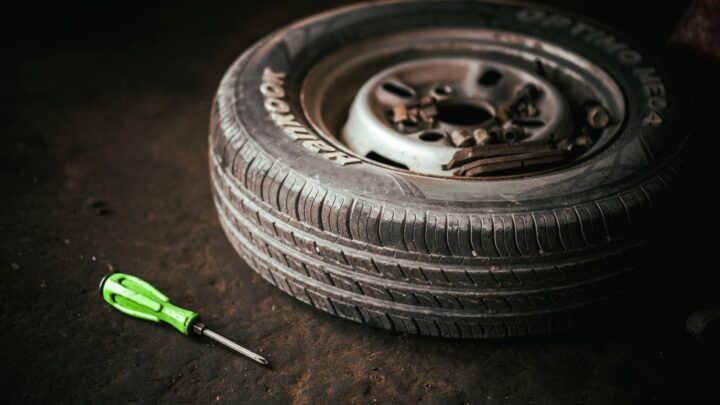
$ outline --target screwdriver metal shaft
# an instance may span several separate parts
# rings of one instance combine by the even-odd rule
[[[266,359],[258,354],[226,338],[209,329],[203,324],[197,321],[192,327],[193,332],[202,336],[206,336],[219,343],[263,365],[269,365]]]

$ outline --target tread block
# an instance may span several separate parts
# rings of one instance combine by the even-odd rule
[[[487,297],[482,299],[485,304],[489,309],[493,313],[507,311],[511,309],[511,308],[506,299],[497,297]]]
[[[494,244],[500,255],[505,256],[516,257],[520,256],[516,243],[513,223],[510,217],[500,216],[493,216],[491,217],[493,232]]]
[[[352,263],[353,269],[359,272],[378,276],[382,276],[382,274],[372,261],[368,257],[356,256],[349,256],[348,258]]]
[[[473,310],[477,311],[486,312],[488,308],[481,299],[474,298],[468,297],[458,297],[459,300],[463,307],[469,310]]]
[[[449,296],[443,295],[436,295],[436,299],[440,304],[441,307],[451,309],[463,309],[462,305],[457,298]]]
[[[409,211],[406,218],[404,236],[406,242],[411,251],[415,251],[423,253],[429,253],[426,240],[425,231],[425,214],[419,212]]]
[[[537,241],[535,225],[533,218],[530,214],[514,214],[512,218],[515,230],[515,238],[519,253],[524,256],[534,255],[538,255],[540,248]]]
[[[444,271],[445,277],[450,281],[450,285],[462,287],[474,287],[475,285],[474,281],[470,278],[466,271]]]
[[[415,320],[421,335],[438,337],[441,336],[440,330],[437,324],[433,321],[428,321],[416,318]]]
[[[473,281],[476,285],[485,288],[491,288],[500,287],[500,285],[493,275],[491,271],[487,270],[483,270],[479,271],[468,271],[467,274]]]
[[[419,329],[414,321],[411,317],[407,317],[393,314],[388,314],[388,315],[396,326],[397,331],[404,333],[415,334],[419,334]]]
[[[514,271],[515,276],[520,280],[521,285],[528,286],[536,286],[542,284],[542,279],[539,277],[534,269],[519,269]]]
[[[311,278],[322,283],[332,285],[332,282],[329,277],[327,273],[321,268],[313,264],[309,263],[305,263],[305,267],[308,273]]]
[[[472,256],[472,248],[470,236],[470,222],[468,217],[464,216],[448,215],[447,224],[447,242],[450,253],[454,256]]]
[[[629,221],[627,213],[619,198],[614,198],[598,202],[606,228],[608,237],[610,239],[621,238],[623,235],[630,234],[632,230]]]
[[[419,305],[418,301],[413,294],[409,292],[405,292],[398,289],[392,288],[387,288],[395,301],[405,304],[412,305]]]
[[[518,279],[513,271],[509,270],[491,270],[490,273],[493,278],[497,281],[497,285],[501,287],[518,287],[522,285],[522,282]]]
[[[452,322],[448,322],[436,321],[437,326],[440,330],[440,335],[444,337],[450,337],[457,338],[461,337],[461,331],[459,327],[456,323]]]
[[[538,294],[534,294],[527,297],[528,300],[534,308],[546,308],[553,305],[553,303],[550,299],[549,297],[542,295]]]
[[[367,283],[362,281],[357,282],[359,285],[361,290],[367,295],[374,298],[387,301],[393,301],[393,298],[385,287],[378,287]]]
[[[558,252],[564,250],[560,238],[557,220],[552,212],[543,211],[533,213],[533,217],[536,227],[536,233],[538,244],[540,247],[540,252],[545,253]]]
[[[363,323],[364,320],[357,308],[353,305],[337,300],[331,299],[332,306],[335,308],[337,315],[343,318],[351,320],[356,322]]]
[[[332,281],[332,284],[344,290],[352,292],[358,294],[363,294],[362,290],[358,286],[355,280],[350,279],[345,277],[334,274],[328,274]]]
[[[311,277],[310,274],[306,268],[304,263],[299,260],[296,258],[290,255],[286,255],[286,259],[288,263],[288,267],[292,270],[298,273],[306,276]]]
[[[472,232],[476,239],[473,244],[475,248],[481,250],[479,256],[494,257],[500,256],[496,243],[494,235],[493,222],[491,217],[487,216],[476,216],[472,218],[473,228]]]
[[[485,329],[488,337],[493,338],[508,337],[508,328],[504,323],[500,322],[487,322],[482,324]]]
[[[412,281],[416,283],[428,285],[432,283],[426,274],[422,267],[408,266],[403,267],[404,273],[408,275],[408,278]]]
[[[339,249],[332,248],[324,244],[315,244],[315,246],[319,251],[319,255],[325,258],[329,258],[331,262],[346,266],[350,266],[350,264],[341,250]]]
[[[389,330],[394,330],[394,325],[391,321],[386,313],[370,309],[365,308],[361,308],[360,310],[364,319],[367,324],[381,328]]]
[[[534,308],[534,307],[526,297],[515,296],[507,297],[507,301],[509,306],[515,310],[523,311],[524,310],[530,310]]]
[[[397,263],[393,263],[380,260],[374,260],[376,266],[383,275],[385,277],[395,280],[407,280],[408,278]]]
[[[313,304],[306,290],[300,286],[294,283],[288,283],[292,291],[292,296],[304,303],[309,305],[313,305]]]
[[[564,209],[554,210],[554,214],[558,223],[560,232],[559,233],[561,242],[567,249],[572,250],[578,249],[587,246],[583,236],[579,218],[577,216],[575,210],[567,208]]]
[[[313,305],[317,308],[332,314],[335,314],[335,310],[330,301],[327,297],[316,292],[310,289],[306,289],[306,291],[311,300]]]
[[[434,295],[428,293],[416,291],[413,294],[421,306],[439,308],[440,304],[437,300]]]

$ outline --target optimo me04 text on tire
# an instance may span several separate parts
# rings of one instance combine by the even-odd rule
[[[214,198],[222,226],[237,252],[267,281],[306,304],[346,319],[404,333],[452,337],[488,338],[536,334],[567,328],[585,311],[625,291],[638,276],[638,262],[660,231],[659,225],[684,165],[682,157],[690,136],[677,87],[659,60],[620,33],[573,15],[536,6],[474,1],[397,1],[359,4],[316,15],[273,32],[243,53],[228,70],[218,89],[211,119],[210,164]]]

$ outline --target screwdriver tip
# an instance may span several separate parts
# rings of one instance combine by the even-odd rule
[[[265,358],[254,352],[222,336],[214,332],[202,325],[199,333],[210,338],[215,341],[222,344],[227,347],[245,356],[262,365],[267,366],[269,363]]]

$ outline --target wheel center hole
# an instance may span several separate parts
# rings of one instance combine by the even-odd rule
[[[436,118],[440,121],[450,124],[466,126],[471,126],[483,123],[493,118],[493,114],[489,110],[477,105],[466,103],[445,103],[437,105],[437,114]]]

